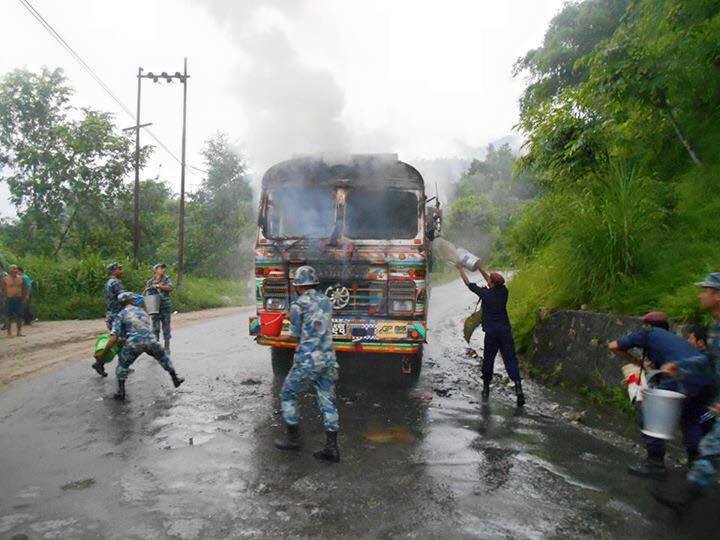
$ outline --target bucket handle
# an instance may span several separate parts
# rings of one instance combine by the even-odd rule
[[[265,322],[260,321],[261,326],[267,326],[273,324],[274,324],[279,320],[277,319],[281,319],[285,317],[285,314],[282,312],[279,313],[275,315],[277,316],[273,319]]]

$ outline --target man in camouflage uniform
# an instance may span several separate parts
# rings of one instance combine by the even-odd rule
[[[171,376],[175,388],[179,387],[185,379],[178,377],[169,358],[160,344],[153,336],[150,318],[146,312],[135,305],[135,294],[131,292],[124,292],[119,295],[119,301],[123,307],[114,320],[110,339],[100,357],[100,361],[118,340],[124,340],[124,345],[119,354],[118,365],[116,369],[116,375],[118,382],[118,391],[113,397],[118,400],[124,400],[126,396],[125,385],[131,366],[142,353],[146,353],[154,357]]]
[[[113,322],[115,318],[122,308],[118,299],[118,296],[125,291],[125,287],[120,279],[124,272],[122,265],[116,262],[110,264],[106,267],[110,277],[106,283],[104,291],[106,306],[106,317],[105,319],[108,330],[112,330]]]
[[[294,363],[284,382],[280,395],[282,414],[287,430],[286,438],[274,442],[276,447],[283,450],[299,450],[302,445],[299,429],[298,393],[306,391],[312,384],[316,391],[318,406],[323,416],[326,433],[326,443],[324,449],[313,454],[316,458],[333,462],[340,462],[340,455],[337,443],[337,433],[339,429],[339,418],[336,406],[335,391],[335,383],[338,378],[338,366],[333,348],[331,324],[332,320],[332,305],[328,297],[315,289],[319,282],[316,271],[311,266],[304,266],[297,269],[294,284],[300,296],[292,305],[290,312],[291,334],[299,339],[294,358]]]
[[[170,297],[170,293],[174,287],[172,282],[166,273],[167,265],[163,263],[158,263],[153,266],[154,276],[147,281],[146,286],[147,295],[160,295],[160,301],[159,312],[151,315],[152,319],[153,331],[156,338],[159,342],[161,323],[164,340],[165,353],[170,354],[171,324],[171,319],[172,307]]]
[[[693,463],[687,475],[687,483],[680,489],[658,489],[652,490],[653,496],[661,503],[681,513],[687,511],[697,499],[716,483],[716,476],[720,469],[720,422],[715,422],[711,431],[701,439],[699,450],[699,456]],[[705,280],[696,284],[701,290],[699,297],[702,307],[711,314],[714,320],[707,334],[707,353],[716,372],[716,380],[720,380],[720,272],[708,274]],[[715,415],[720,416],[720,395],[717,395],[710,409]]]

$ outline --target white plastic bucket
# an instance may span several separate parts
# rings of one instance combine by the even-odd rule
[[[152,295],[144,295],[144,302],[145,308],[148,314],[158,314],[160,306],[160,294],[156,294]]]
[[[480,260],[474,255],[466,250],[458,247],[457,252],[460,261],[466,269],[471,270],[476,270],[475,264]]]
[[[641,431],[645,434],[656,438],[669,440],[674,438],[676,432],[679,424],[682,411],[682,407],[685,396],[677,392],[655,388],[644,388],[641,390],[642,396],[643,428]]]

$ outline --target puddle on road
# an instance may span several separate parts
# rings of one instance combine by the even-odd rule
[[[363,437],[370,442],[379,443],[399,443],[406,444],[414,442],[417,438],[411,432],[404,428],[400,427],[390,427],[388,430],[369,432],[364,433]]]

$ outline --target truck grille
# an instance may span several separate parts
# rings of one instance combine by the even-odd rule
[[[360,281],[333,281],[321,279],[319,290],[327,295],[333,303],[333,310],[335,314],[356,314],[365,315],[382,313],[386,311],[385,282],[379,281],[374,282],[366,280]]]

